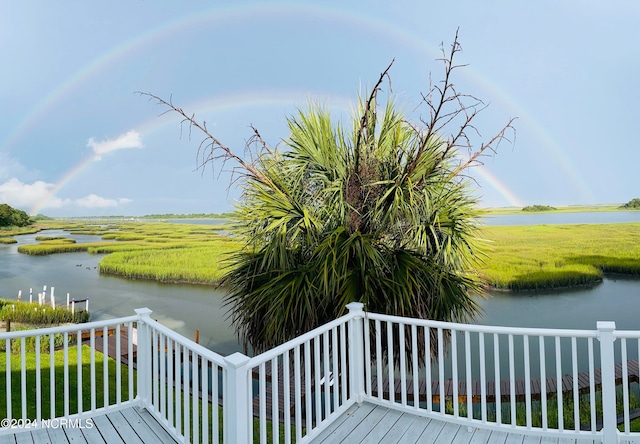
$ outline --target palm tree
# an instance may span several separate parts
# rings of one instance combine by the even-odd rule
[[[361,99],[350,128],[333,121],[328,112],[316,104],[288,119],[290,133],[284,150],[269,149],[255,129],[255,138],[263,148],[249,163],[237,156],[210,134],[205,126],[169,102],[150,96],[183,116],[188,123],[205,132],[208,150],[202,151],[204,165],[219,156],[240,162],[243,172],[243,194],[234,219],[234,233],[245,241],[245,248],[234,254],[222,283],[228,291],[226,302],[234,325],[243,343],[261,352],[342,315],[348,302],[363,301],[366,310],[396,315],[448,321],[467,321],[480,311],[475,297],[483,293],[483,280],[476,270],[483,254],[478,233],[478,211],[471,181],[464,172],[503,139],[511,121],[492,139],[462,161],[460,157],[461,148],[471,149],[468,133],[473,118],[484,106],[471,96],[472,104],[462,103],[470,97],[458,94],[449,80],[455,53],[460,50],[456,35],[449,57],[445,57],[445,79],[422,97],[431,117],[416,124],[410,123],[390,98],[385,104],[378,104],[378,94],[391,66],[385,70],[365,101]],[[449,126],[459,129],[447,138],[444,133]]]

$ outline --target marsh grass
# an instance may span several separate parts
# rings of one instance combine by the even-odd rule
[[[483,233],[490,245],[482,272],[492,287],[508,290],[535,290],[586,285],[593,285],[600,281],[605,273],[620,273],[630,275],[640,275],[640,224],[636,223],[619,224],[546,225],[524,226],[487,226],[483,228]]]
[[[33,325],[37,328],[58,325],[66,323],[75,323],[88,322],[90,316],[88,312],[84,311],[78,311],[73,314],[65,307],[58,307],[54,308],[47,305],[40,305],[36,303],[22,302],[17,302],[13,300],[0,299],[0,318],[6,322],[19,323]]]
[[[66,225],[58,223],[52,227],[65,230],[72,234],[84,234],[101,235],[103,240],[98,242],[76,243],[62,236],[38,236],[40,243],[18,246],[18,252],[31,255],[43,255],[74,252],[87,252],[91,254],[105,254],[99,265],[99,273],[121,276],[132,279],[146,279],[164,282],[187,283],[214,285],[220,280],[225,259],[228,253],[237,251],[239,243],[235,240],[218,232],[229,228],[223,225],[178,224],[147,222],[120,222],[103,225],[85,224],[74,222]]]
[[[640,276],[640,223],[619,224],[546,225],[524,226],[484,226],[482,235],[489,241],[486,261],[481,270],[491,287],[504,290],[543,290],[557,288],[596,285],[606,273],[617,273]],[[63,224],[58,221],[40,226],[66,230],[72,233],[101,234],[104,241],[72,244],[62,240],[19,246],[17,251],[27,254],[41,255],[59,253],[85,251],[91,254],[107,254],[100,263],[99,272],[137,279],[148,279],[166,282],[181,282],[207,284],[218,283],[227,254],[238,250],[240,243],[235,239],[217,233],[228,228],[223,225],[178,224],[149,222],[117,222],[102,225],[76,223]]]
[[[17,243],[17,240],[14,239],[10,237],[0,237],[0,244],[12,244]]]

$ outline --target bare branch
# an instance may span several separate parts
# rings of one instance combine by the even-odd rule
[[[488,142],[482,145],[479,150],[473,152],[471,133],[480,136],[474,122],[477,116],[489,106],[482,101],[472,95],[459,93],[451,79],[453,70],[467,65],[454,65],[454,58],[462,49],[458,41],[458,32],[457,30],[448,55],[442,45],[443,56],[440,60],[444,66],[444,79],[437,84],[432,84],[430,75],[430,87],[427,93],[423,93],[421,105],[427,106],[428,114],[428,119],[419,118],[424,126],[421,137],[421,142],[417,150],[413,161],[407,170],[409,174],[413,173],[424,150],[436,139],[444,143],[444,148],[439,154],[439,161],[434,162],[433,169],[447,158],[453,150],[466,149],[470,158],[454,170],[452,177],[460,173],[463,169],[480,163],[478,159],[490,152],[494,153],[502,140],[510,141],[505,135],[508,130],[515,132],[513,125],[514,117]],[[447,138],[443,139],[444,133],[449,133]]]
[[[210,164],[221,161],[223,166],[227,161],[231,160],[237,163],[243,171],[241,175],[249,175],[264,183],[271,185],[271,181],[267,178],[255,167],[254,163],[245,161],[243,158],[237,155],[228,147],[210,133],[204,121],[201,123],[195,118],[195,114],[188,115],[185,111],[173,104],[172,97],[167,101],[153,94],[145,92],[136,92],[141,95],[146,96],[151,101],[155,101],[159,104],[168,108],[159,115],[163,115],[173,111],[182,116],[181,127],[186,124],[189,128],[189,139],[191,136],[191,132],[194,127],[203,133],[205,137],[199,144],[196,156],[197,159],[202,159],[197,161],[197,169],[201,169]],[[265,148],[266,144],[259,138]],[[236,171],[237,167],[234,167],[232,171]],[[259,135],[254,128],[254,133]]]

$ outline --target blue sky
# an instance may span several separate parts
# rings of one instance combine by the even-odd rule
[[[582,0],[420,2],[416,1],[224,2],[112,0],[108,2],[1,0],[0,13],[0,202],[28,211],[57,216],[106,215],[141,215],[153,213],[205,213],[229,211],[239,192],[223,169],[196,171],[196,154],[201,135],[182,130],[177,115],[158,116],[164,109],[134,93],[143,90],[167,99],[203,120],[222,142],[241,154],[253,124],[273,146],[287,136],[285,119],[313,100],[324,104],[338,119],[348,117],[359,93],[370,87],[393,58],[392,89],[398,103],[411,115],[432,76],[440,79],[439,47],[450,44],[458,28],[462,50],[457,62],[469,65],[457,71],[453,81],[459,89],[490,104],[476,123],[486,141],[513,117],[517,117],[515,146],[503,145],[495,157],[485,159],[483,168],[473,170],[482,206],[493,207],[545,204],[554,205],[621,203],[640,196],[640,151],[636,137],[640,89],[640,3],[635,0],[602,1]]]

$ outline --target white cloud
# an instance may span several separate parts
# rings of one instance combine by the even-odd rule
[[[11,206],[26,211],[31,208],[41,204],[43,208],[59,208],[69,203],[69,199],[62,199],[51,196],[56,184],[47,183],[43,181],[37,181],[31,184],[25,184],[16,178],[12,178],[0,185],[0,202],[9,204]]]
[[[102,141],[97,141],[93,138],[90,138],[87,143],[87,147],[89,147],[93,150],[96,160],[100,159],[102,155],[114,151],[124,149],[141,148],[144,146],[138,132],[134,130],[131,130],[126,133],[114,139],[109,139]]]
[[[0,153],[0,180],[5,180],[11,177],[16,176],[20,176],[26,173],[25,167],[16,159],[11,157],[5,153]]]
[[[91,194],[79,199],[77,199],[73,202],[80,207],[89,208],[101,208],[116,207],[120,205],[128,204],[133,201],[131,199],[123,198],[114,199],[104,198],[99,196],[95,194]]]
[[[41,212],[42,209],[58,209],[64,207],[68,209],[74,206],[84,208],[112,208],[131,203],[133,200],[126,198],[118,198],[114,199],[101,197],[95,194],[90,194],[82,198],[72,200],[68,198],[63,199],[55,196],[55,184],[38,181],[31,184],[23,183],[16,178],[11,178],[0,185],[0,203],[5,203],[15,208],[28,212],[34,211]]]

